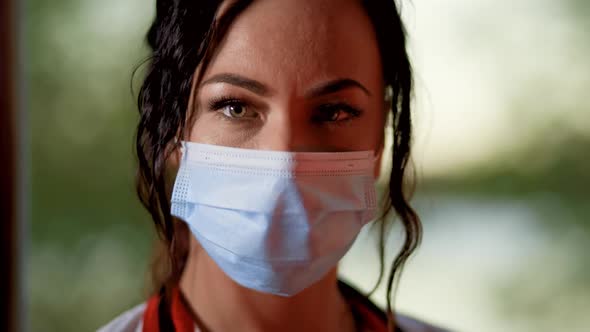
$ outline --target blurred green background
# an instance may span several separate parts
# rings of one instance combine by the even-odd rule
[[[416,70],[416,165],[419,186],[414,201],[425,226],[424,244],[409,264],[401,282],[397,304],[401,311],[462,331],[590,331],[590,196],[587,191],[590,184],[590,58],[590,3],[584,0],[499,2],[490,0],[451,0],[443,2],[428,0],[404,4],[403,10],[410,35],[410,47]],[[25,9],[28,97],[32,151],[32,237],[27,264],[30,327],[32,331],[93,331],[121,312],[143,300],[148,286],[147,273],[154,235],[149,218],[135,198],[133,139],[137,113],[130,86],[132,71],[148,53],[143,38],[153,14],[154,3],[136,0],[118,1],[29,0]],[[371,235],[363,233],[341,266],[343,277],[368,290],[378,273]],[[391,236],[391,253],[400,240],[395,229]],[[383,289],[373,299],[383,304]]]

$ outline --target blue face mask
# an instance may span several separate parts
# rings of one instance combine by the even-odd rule
[[[229,277],[242,286],[262,292],[286,296],[294,295],[319,280],[336,265],[349,249],[363,226],[374,218],[377,203],[374,182],[374,156],[372,151],[326,153],[265,151],[183,142],[183,153],[172,196],[172,214],[185,221],[204,250]]]

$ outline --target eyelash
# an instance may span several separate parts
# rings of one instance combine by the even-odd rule
[[[218,111],[224,107],[237,104],[241,106],[247,106],[246,103],[239,99],[230,97],[218,97],[220,98],[213,99],[210,101],[208,105],[210,110],[214,111]]]
[[[346,103],[341,102],[337,103],[331,103],[320,105],[317,112],[314,112],[312,118],[312,122],[316,124],[340,125],[344,125],[356,118],[360,117],[363,112],[359,109],[352,106]],[[236,118],[225,115],[221,110],[225,107],[233,105],[238,105],[246,109],[246,113],[250,105],[242,100],[237,98],[223,96],[210,101],[208,105],[210,110],[216,112],[222,119],[234,122],[254,119],[255,117]],[[349,115],[348,119],[333,121],[326,121],[319,119],[318,113],[323,113],[327,111],[342,111]]]

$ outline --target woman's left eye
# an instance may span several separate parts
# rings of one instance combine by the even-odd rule
[[[347,104],[328,104],[320,106],[312,117],[312,121],[318,123],[322,123],[326,122],[331,123],[337,123],[347,121],[357,117],[361,114],[361,111],[356,109],[351,106]]]

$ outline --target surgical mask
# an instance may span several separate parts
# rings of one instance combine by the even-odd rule
[[[289,152],[243,149],[187,142],[182,142],[182,156],[171,200],[172,215],[184,220],[204,250],[229,277],[242,286],[262,292],[285,296],[292,296],[318,281],[332,269],[351,247],[362,227],[374,218],[376,207],[376,197],[373,172],[375,161],[373,151],[324,153],[320,152]]]

